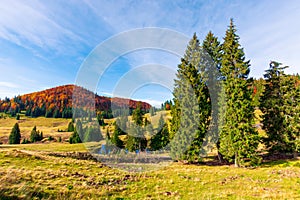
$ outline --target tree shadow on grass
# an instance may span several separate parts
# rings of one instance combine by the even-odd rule
[[[291,154],[267,154],[262,156],[263,157],[263,161],[261,165],[261,167],[267,168],[272,167],[280,166],[281,167],[288,167],[293,166],[300,167],[300,162],[296,162],[300,160],[293,158],[293,155]]]
[[[18,196],[6,194],[10,191],[7,189],[0,189],[0,199],[3,200],[18,200],[22,199],[18,197]]]
[[[34,191],[28,191],[24,194],[20,194],[23,196],[25,195],[25,197],[20,197],[16,195],[14,195],[15,191],[7,188],[0,188],[0,199],[3,200],[15,200],[32,199],[51,199],[49,194],[44,192]]]

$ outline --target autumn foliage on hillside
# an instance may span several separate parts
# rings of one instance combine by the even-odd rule
[[[0,101],[0,112],[4,112],[9,113],[13,116],[19,113],[23,110],[25,110],[27,116],[37,117],[40,116],[60,118],[60,117],[67,118],[72,118],[72,102],[73,92],[76,91],[76,101],[83,102],[87,99],[93,97],[95,101],[92,101],[94,108],[96,108],[97,113],[101,112],[106,113],[111,113],[112,103],[114,106],[114,108],[124,108],[129,107],[129,109],[135,109],[139,103],[146,112],[150,109],[151,105],[147,103],[128,99],[118,98],[112,98],[108,97],[100,96],[88,90],[78,86],[72,85],[64,85],[41,91],[23,95],[17,96],[11,99],[7,98]],[[85,108],[81,108],[82,109],[94,109],[92,108]]]

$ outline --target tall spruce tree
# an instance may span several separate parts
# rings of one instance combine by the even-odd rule
[[[284,125],[284,118],[283,109],[284,101],[282,84],[284,75],[285,77],[284,70],[287,67],[281,67],[281,63],[276,62],[272,61],[269,68],[264,76],[265,80],[265,89],[260,100],[260,108],[263,114],[263,121],[262,119],[263,128],[266,132],[267,136],[264,140],[264,144],[265,144],[270,153],[277,153],[284,152],[288,151],[289,146],[286,140],[286,128]]]
[[[245,158],[251,159],[252,164],[258,163],[259,159],[256,152],[259,141],[258,133],[253,126],[254,124],[254,108],[252,104],[252,91],[248,77],[250,70],[250,61],[246,61],[243,49],[239,43],[239,37],[236,33],[236,29],[232,19],[231,19],[230,24],[226,32],[223,45],[223,51],[221,72],[224,78],[222,87],[223,86],[225,93],[225,99],[226,97],[224,124],[220,136],[220,151],[228,161],[234,161],[236,167],[240,166],[244,164]]]
[[[9,144],[20,144],[21,138],[20,129],[18,123],[16,123],[13,127],[9,136]]]
[[[223,100],[224,94],[221,89],[221,83],[222,77],[220,71],[221,67],[222,53],[222,46],[217,37],[210,31],[205,38],[202,45],[204,52],[208,54],[209,58],[205,59],[207,60],[206,65],[207,69],[208,79],[207,83],[209,87],[212,111],[211,115],[212,117],[209,131],[208,138],[206,138],[206,142],[211,144],[206,145],[211,148],[215,144],[217,148],[219,161],[223,163],[223,157],[219,151],[220,145],[219,138],[220,132],[219,128],[224,120],[220,118],[224,118],[223,107],[225,101]]]
[[[179,129],[180,125],[181,111],[181,107],[179,104],[180,95],[181,95],[185,94],[180,90],[184,90],[184,88],[182,84],[183,80],[188,80],[192,79],[195,80],[192,82],[198,82],[194,79],[197,79],[197,77],[191,77],[192,74],[189,72],[194,71],[195,73],[197,68],[195,68],[199,65],[200,59],[200,44],[198,39],[196,33],[194,33],[193,37],[190,41],[185,52],[184,56],[181,60],[181,64],[178,65],[177,75],[176,73],[177,78],[175,81],[175,87],[173,93],[174,99],[173,97],[174,105],[171,110],[172,118],[171,123],[172,125],[171,134],[173,138]],[[188,65],[191,64],[190,66]]]
[[[173,94],[174,98],[174,106],[172,106],[172,119],[171,123],[172,131],[171,137],[173,137],[171,145],[171,155],[174,160],[186,160],[190,162],[200,161],[200,153],[204,137],[209,125],[209,119],[211,108],[208,89],[206,85],[207,78],[206,71],[205,59],[203,60],[201,47],[197,36],[194,34],[188,45],[184,56],[178,66]]]

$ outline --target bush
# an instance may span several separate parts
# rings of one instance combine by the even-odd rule
[[[31,142],[27,139],[25,138],[24,138],[23,139],[21,144],[27,144]]]
[[[51,136],[49,136],[48,139],[48,141],[53,141],[55,139]]]
[[[74,130],[74,126],[73,122],[69,122],[67,131],[69,132],[73,132]]]
[[[71,144],[82,143],[82,142],[77,131],[75,130],[69,139],[69,143]]]
[[[43,135],[42,131],[40,134],[40,132],[36,130],[36,126],[35,125],[31,132],[30,139],[31,142],[33,143],[39,141],[41,141],[43,139]]]

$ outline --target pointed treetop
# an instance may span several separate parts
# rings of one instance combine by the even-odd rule
[[[198,62],[199,64],[200,54],[200,43],[196,34],[197,33],[194,33],[193,38],[190,40],[188,45],[187,46],[184,57],[183,57],[186,62],[193,65],[195,67],[197,67]]]
[[[235,27],[233,18],[230,18],[230,27]]]
[[[239,42],[239,37],[236,33],[236,29],[232,19],[231,18],[230,24],[227,30],[224,38],[223,49],[222,68],[221,70],[224,76],[228,78],[230,77],[235,78],[240,78],[247,79],[250,72],[250,60],[246,61],[244,51]]]

